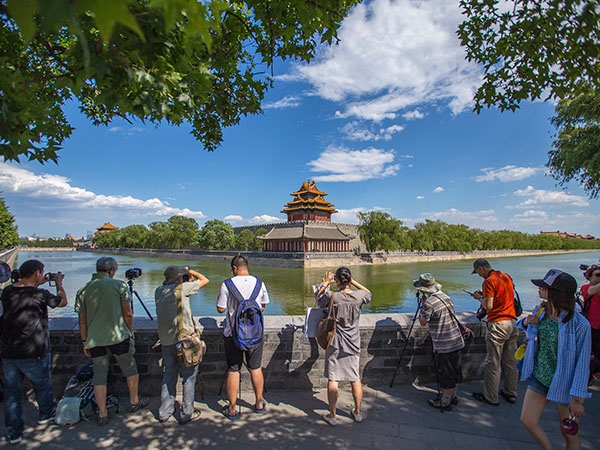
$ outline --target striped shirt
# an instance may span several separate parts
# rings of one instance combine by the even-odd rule
[[[593,396],[588,391],[588,384],[591,349],[591,329],[588,321],[580,313],[575,312],[572,318],[566,324],[562,320],[566,314],[566,310],[559,313],[558,326],[558,346],[556,370],[546,396],[547,400],[562,404],[569,404],[573,396],[584,399]],[[538,327],[523,325],[525,317],[517,322],[517,327],[525,330],[528,342],[521,370],[521,381],[528,380],[533,374],[535,363],[535,358],[538,348]],[[540,315],[540,319],[544,317],[545,311]]]
[[[421,309],[421,316],[427,321],[427,325],[433,344],[435,350],[439,353],[449,353],[464,348],[464,342],[456,319],[452,315],[454,312],[454,306],[449,296],[441,291],[439,291],[424,300]]]

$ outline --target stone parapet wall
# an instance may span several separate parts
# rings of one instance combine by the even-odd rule
[[[156,249],[97,248],[93,249],[80,249],[86,251],[109,254],[177,259],[199,261],[229,263],[234,256],[240,254],[245,256],[252,265],[291,268],[327,268],[343,266],[393,264],[440,261],[463,260],[470,260],[480,258],[492,258],[546,255],[579,252],[588,252],[591,250],[559,250],[553,251],[531,250],[513,250],[479,251],[470,253],[452,252],[427,252],[423,251],[405,252],[384,252],[362,253],[357,254],[350,252],[312,252],[308,253],[294,252],[231,251],[217,251],[184,249],[180,250]]]
[[[301,316],[265,316],[265,332],[263,354],[263,366],[267,390],[295,390],[325,387],[327,381],[323,376],[325,351],[319,347],[315,340],[304,337],[302,326],[305,319]],[[360,332],[361,336],[361,348],[360,363],[363,383],[373,386],[389,385],[408,334],[413,315],[405,314],[366,314],[361,316]],[[82,366],[91,361],[83,355],[76,318],[55,318],[50,320],[52,356],[52,377],[56,392],[61,393],[69,378]],[[162,374],[161,363],[161,354],[155,322],[147,318],[134,318],[136,358],[140,375],[140,389],[142,394],[155,395],[159,392]],[[200,318],[202,337],[207,344],[207,352],[200,366],[197,391],[218,392],[226,370],[221,324],[223,316]],[[419,325],[417,320],[408,342],[407,348],[399,369],[396,383],[435,382],[431,342],[426,328]],[[476,338],[463,353],[463,373],[466,380],[482,379],[482,369],[485,356],[484,324],[479,324],[472,313],[458,313],[460,320],[474,330]],[[125,381],[113,360],[109,382],[109,391],[124,395],[127,390]],[[251,389],[248,372],[244,368],[242,377],[243,389]]]

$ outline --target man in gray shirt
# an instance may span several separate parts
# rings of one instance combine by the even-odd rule
[[[447,411],[452,409],[451,404],[457,404],[456,392],[458,388],[458,384],[462,382],[461,357],[461,351],[464,347],[464,341],[454,313],[454,306],[449,296],[441,291],[442,287],[430,273],[420,274],[420,278],[412,283],[423,296],[419,321],[422,326],[427,326],[433,343],[439,386],[442,390],[442,395],[429,401],[430,406]]]
[[[197,328],[191,312],[189,297],[198,293],[199,289],[208,284],[209,280],[202,274],[193,270],[176,266],[170,266],[164,271],[165,278],[163,285],[158,287],[155,292],[155,297],[158,331],[161,342],[163,361],[163,375],[161,391],[161,404],[158,416],[159,422],[166,422],[173,413],[176,394],[176,385],[180,373],[183,379],[183,389],[182,410],[180,420],[181,424],[200,418],[200,411],[194,408],[195,387],[198,370],[198,365],[187,367],[182,363],[178,362],[176,354],[176,344],[185,336],[180,336],[180,327],[178,320],[182,321],[183,334],[192,334]],[[181,307],[181,314],[178,319],[178,297],[180,295]],[[183,279],[189,277],[189,282]]]

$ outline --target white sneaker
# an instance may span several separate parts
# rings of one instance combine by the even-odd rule
[[[8,439],[10,444],[17,444],[21,442],[22,440],[22,436],[16,436],[18,437],[10,438]]]
[[[354,408],[351,408],[350,412],[355,422],[360,423],[363,421],[363,417],[362,414],[356,414]]]
[[[328,413],[325,413],[321,415],[322,419],[330,425],[335,427],[337,424],[337,418],[333,418],[329,417]]]

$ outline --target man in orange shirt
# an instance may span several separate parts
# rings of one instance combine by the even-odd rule
[[[480,258],[473,262],[473,274],[477,273],[484,281],[481,289],[471,295],[481,302],[482,307],[487,311],[487,327],[486,340],[487,354],[484,371],[484,392],[473,392],[473,396],[476,400],[496,406],[499,404],[498,393],[509,403],[516,403],[518,372],[516,366],[515,353],[517,346],[518,331],[515,325],[517,320],[514,304],[514,286],[512,280],[508,275],[493,269],[486,259]],[[502,371],[504,376],[504,389],[498,392]]]

